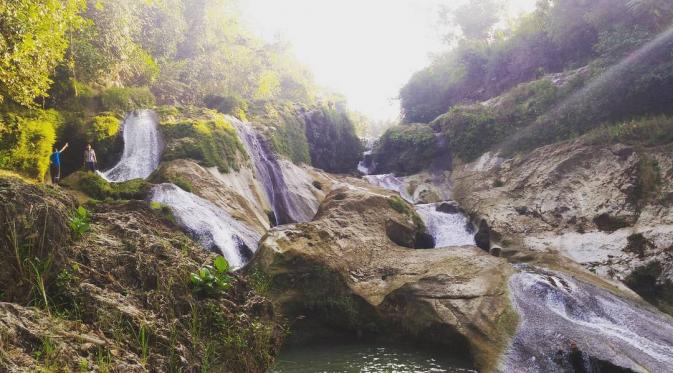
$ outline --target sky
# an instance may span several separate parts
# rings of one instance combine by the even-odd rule
[[[441,4],[456,5],[456,0],[242,0],[243,15],[254,30],[270,42],[279,36],[290,42],[297,58],[311,69],[318,84],[346,96],[350,108],[376,120],[395,119],[399,114],[399,102],[396,98],[400,89],[414,73],[429,64],[431,53],[438,53],[447,49],[438,26],[438,9]],[[536,0],[508,0],[511,15],[533,10]]]

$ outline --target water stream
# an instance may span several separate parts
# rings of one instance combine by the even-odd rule
[[[435,240],[435,247],[442,247],[471,245],[475,244],[474,236],[468,218],[459,210],[448,212],[438,208],[443,203],[436,203],[432,204],[415,204],[415,210],[424,222],[428,230]],[[398,177],[393,174],[367,175],[368,167],[364,167],[367,157],[360,162],[363,167],[359,170],[365,174],[364,178],[371,184],[386,189],[398,192],[403,199],[412,204],[416,203],[415,199],[407,189],[407,185],[403,177]],[[451,204],[456,204],[451,201],[444,201]]]
[[[332,341],[299,346],[284,347],[272,372],[277,373],[311,373],[322,372],[357,373],[361,372],[374,373],[412,372],[425,373],[433,372],[462,373],[474,372],[467,361],[448,356],[445,351],[436,351],[409,346],[375,343],[357,342],[343,343]]]
[[[128,114],[123,124],[123,133],[124,147],[122,156],[119,162],[109,170],[99,174],[107,180],[113,182],[121,182],[139,178],[143,179],[148,177],[158,166],[160,161],[164,145],[161,135],[158,129],[158,118],[154,111],[143,109]]]
[[[551,372],[583,369],[588,372],[606,371],[605,362],[637,371],[662,372],[673,372],[673,318],[617,296],[601,288],[575,279],[567,275],[528,266],[520,266],[518,271],[510,280],[509,287],[513,302],[520,315],[520,325],[500,368],[501,372]],[[574,350],[580,352],[575,354],[575,367],[569,352]]]
[[[292,223],[299,221],[300,212],[295,211],[283,174],[276,155],[269,149],[267,144],[250,125],[242,122],[236,118],[228,116],[228,118],[234,125],[240,138],[243,142],[248,154],[254,163],[256,176],[263,185],[268,199],[273,209],[277,225]]]
[[[191,193],[187,192],[172,184],[161,184],[154,187],[151,192],[151,201],[168,205],[175,217],[178,224],[191,233],[204,248],[220,252],[234,269],[242,267],[253,255],[262,236],[232,217],[226,211],[210,202]]]

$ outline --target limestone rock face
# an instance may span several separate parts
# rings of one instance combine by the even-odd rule
[[[476,247],[458,247],[430,250],[409,249],[395,244],[386,233],[392,223],[413,226],[413,219],[391,207],[391,193],[351,180],[350,185],[338,187],[326,198],[312,222],[275,228],[264,238],[251,267],[262,270],[272,278],[272,297],[284,307],[288,317],[309,314],[308,318],[329,314],[334,326],[374,332],[385,329],[387,334],[396,333],[431,339],[457,352],[469,344],[480,367],[492,367],[499,352],[504,347],[516,324],[516,317],[511,311],[505,289],[508,276],[512,273],[512,267],[503,259],[493,257]]]
[[[556,250],[604,277],[630,281],[634,271],[654,263],[658,265],[652,286],[665,286],[673,280],[673,180],[673,159],[669,150],[656,148],[639,151],[623,145],[592,145],[580,139],[541,148],[527,155],[507,160],[488,154],[472,164],[457,167],[454,174],[456,200],[469,212],[484,219],[491,228],[491,239],[508,248],[539,251]]]
[[[232,170],[228,173],[222,173],[215,168],[205,169],[192,160],[177,160],[163,164],[153,178],[159,181],[173,181],[178,178],[188,181],[191,185],[192,192],[224,209],[237,220],[241,221],[261,234],[265,233],[270,227],[271,223],[269,213],[272,209],[264,189],[249,167],[242,167],[237,171]],[[286,183],[289,195],[288,199],[292,205],[298,221],[308,221],[312,219],[316,212],[321,201],[331,186],[331,182],[324,174],[309,167],[299,167],[283,159],[278,160]],[[316,185],[321,186],[324,190],[318,189]]]

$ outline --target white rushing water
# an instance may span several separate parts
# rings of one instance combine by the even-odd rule
[[[357,167],[358,171],[365,175],[369,175],[373,165],[372,164],[373,161],[371,157],[376,139],[372,138],[364,138],[365,146],[365,150],[363,154],[363,159],[359,162]]]
[[[158,128],[158,119],[156,113],[150,110],[137,110],[127,115],[123,125],[124,150],[121,159],[115,166],[101,174],[106,180],[114,182],[121,182],[133,179],[142,178],[146,178],[158,167],[163,149],[164,145],[161,135]]]
[[[183,190],[172,184],[161,184],[154,187],[151,192],[151,201],[165,204],[170,208],[176,219],[178,224],[193,234],[202,246],[210,250],[219,250],[233,268],[240,268],[248,261],[257,248],[261,235],[230,216],[227,212],[208,201]]]
[[[424,222],[428,230],[435,240],[435,247],[461,246],[466,245],[475,245],[474,233],[469,231],[469,222],[466,216],[460,212],[450,213],[439,211],[437,209],[441,203],[436,203],[432,204],[426,204],[416,205],[416,211]]]
[[[283,173],[278,161],[277,157],[260,138],[256,131],[249,125],[240,121],[234,117],[228,116],[227,118],[233,123],[241,140],[243,142],[247,152],[254,164],[256,177],[264,187],[268,199],[273,209],[277,224],[286,224],[300,221],[300,213],[296,210],[294,205],[291,200],[289,191],[284,179]]]
[[[601,360],[636,371],[673,372],[673,321],[671,317],[618,297],[607,291],[590,284],[581,282],[569,276],[528,266],[519,266],[520,272],[511,277],[509,286],[515,306],[520,316],[520,323],[511,345],[499,370],[503,372],[540,372],[573,371],[568,353],[573,345],[582,353],[579,362],[587,372],[598,371]]]

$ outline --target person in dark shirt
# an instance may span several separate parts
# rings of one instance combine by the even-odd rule
[[[51,163],[50,172],[53,184],[57,184],[60,180],[61,167],[60,154],[68,148],[68,143],[66,143],[59,151],[55,146],[53,152],[50,157],[50,165]]]

